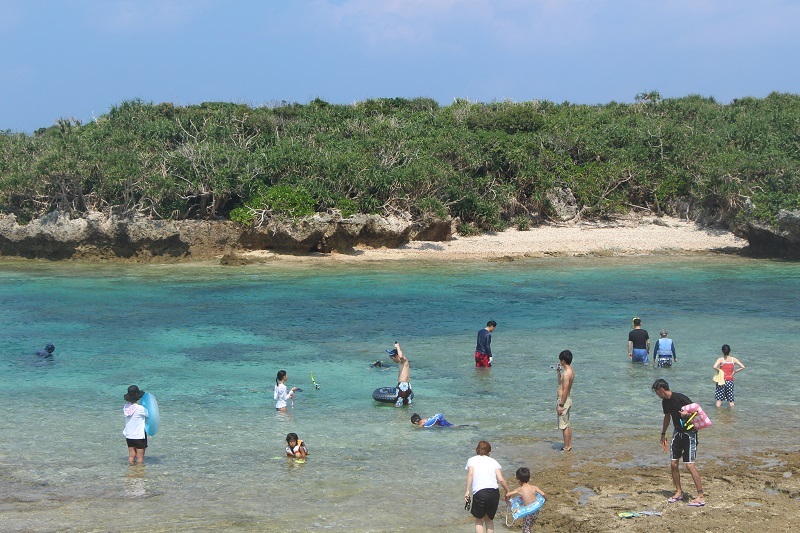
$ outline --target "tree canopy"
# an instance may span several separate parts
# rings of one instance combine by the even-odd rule
[[[318,212],[390,214],[409,211],[415,218],[460,216],[462,232],[493,230],[550,215],[547,190],[570,187],[582,217],[597,218],[637,208],[669,213],[680,201],[770,222],[780,210],[800,208],[800,95],[774,93],[762,99],[743,98],[724,105],[696,95],[668,100],[653,92],[638,95],[634,104],[578,105],[545,101],[477,103],[459,99],[445,107],[428,98],[379,98],[348,105],[336,105],[317,99],[304,105],[286,102],[262,107],[213,102],[183,107],[132,100],[123,102],[89,124],[66,118],[31,135],[7,131],[0,133],[0,211],[26,221],[57,209],[79,215],[92,211],[134,212],[164,219],[229,218],[246,224],[272,217],[296,218]]]

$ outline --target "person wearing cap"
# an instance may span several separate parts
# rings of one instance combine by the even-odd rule
[[[36,350],[36,355],[43,358],[47,358],[52,357],[55,347],[53,343],[47,343],[44,349]]]
[[[487,322],[487,326],[479,331],[477,335],[477,342],[475,354],[475,366],[478,368],[488,368],[492,366],[491,337],[491,333],[495,330],[497,325],[495,321],[491,320]]]
[[[142,466],[144,463],[144,456],[147,445],[147,436],[145,430],[145,424],[148,417],[148,413],[147,409],[138,403],[146,392],[141,390],[135,385],[128,386],[128,392],[123,396],[126,403],[123,408],[123,413],[125,417],[125,427],[123,431],[127,444],[129,453],[128,464],[133,465],[137,462]]]
[[[644,364],[648,364],[648,356],[650,349],[650,341],[648,332],[641,328],[641,319],[637,317],[633,319],[633,325],[634,329],[629,332],[628,351],[631,362],[636,362]]]
[[[654,364],[660,367],[670,367],[673,361],[677,362],[676,353],[674,343],[668,336],[668,332],[666,330],[662,329],[660,333],[660,338],[655,343],[653,351],[654,353]]]
[[[403,354],[398,342],[394,342],[394,350],[388,351],[392,361],[398,364],[398,382],[396,390],[395,406],[400,407],[404,405],[411,405],[411,401],[410,397],[412,392],[410,385],[410,371],[408,359]]]

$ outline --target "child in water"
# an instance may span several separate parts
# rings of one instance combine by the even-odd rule
[[[304,442],[300,439],[296,433],[288,433],[286,439],[287,444],[286,449],[286,455],[292,457],[299,459],[305,459],[308,454],[307,448]]]
[[[297,387],[293,387],[288,391],[285,384],[288,379],[288,376],[286,370],[281,370],[277,372],[276,383],[274,390],[274,399],[277,400],[276,405],[276,411],[286,412],[287,400],[293,400],[295,392],[298,390]]]
[[[529,506],[537,500],[537,494],[541,494],[542,498],[546,496],[544,492],[536,486],[529,483],[530,477],[530,470],[526,467],[519,467],[516,472],[516,477],[520,485],[518,489],[506,493],[505,498],[508,503],[514,497],[522,498],[522,506]],[[522,529],[522,533],[530,533],[532,528],[538,517],[538,512],[528,515],[523,518]]]

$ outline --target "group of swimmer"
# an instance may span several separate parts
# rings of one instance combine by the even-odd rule
[[[528,533],[535,522],[545,494],[540,488],[530,483],[530,470],[522,466],[515,473],[520,488],[510,492],[498,462],[490,457],[491,443],[481,439],[476,448],[476,455],[468,459],[465,505],[475,519],[475,532],[494,531],[493,520],[499,504],[499,486],[505,490],[505,500],[514,511],[514,516],[523,518],[523,532]],[[670,447],[672,476],[676,490],[668,502],[677,503],[687,499],[680,481],[679,460],[683,460],[696,486],[697,494],[687,505],[695,507],[706,506],[700,475],[695,466],[698,426],[687,423],[699,408],[685,395],[672,391],[665,380],[657,379],[651,388],[661,400],[664,416],[661,435],[661,444],[667,452],[667,430],[671,420],[674,426]],[[129,451],[129,464],[143,464],[147,440],[145,429],[148,412],[139,402],[145,393],[132,384],[124,396],[125,436]],[[559,354],[559,363],[550,367],[556,370],[558,390],[555,408],[564,442],[561,452],[572,451],[572,433],[568,416],[572,405],[571,392],[575,376],[572,366],[573,355],[568,349]],[[714,362],[717,408],[725,401],[734,406],[734,375],[746,368],[732,353],[730,347],[726,344],[721,347],[722,355]],[[398,378],[393,402],[396,407],[411,406],[413,396],[411,388],[409,363],[399,343],[395,341],[393,350],[386,350],[391,360],[398,368]],[[651,350],[649,334],[642,326],[641,319],[634,316],[633,327],[628,336],[628,356],[633,363],[648,364]],[[498,324],[491,319],[478,333],[474,359],[476,368],[492,367],[491,336]],[[652,351],[654,367],[670,367],[677,359],[675,344],[666,331],[662,329]],[[277,372],[274,394],[276,411],[285,412],[288,404],[301,389],[295,387],[287,388],[288,374],[284,369]],[[286,435],[286,455],[302,463],[309,453],[307,446],[295,432]],[[456,427],[439,413],[425,419],[413,412],[410,423],[421,428]],[[51,357],[55,348],[51,342],[36,354],[43,358]],[[369,366],[382,369],[389,366],[379,360]]]
[[[501,467],[497,461],[490,457],[491,445],[488,441],[481,440],[476,447],[476,455],[469,459],[466,467],[467,473],[465,497],[465,509],[469,510],[474,519],[476,533],[490,532],[494,530],[494,520],[499,504],[500,496],[499,487],[503,487],[505,494],[504,498],[512,512],[513,519],[522,518],[522,533],[529,533],[536,521],[546,494],[538,487],[530,483],[530,469],[526,467],[519,467],[514,474],[520,486],[516,490],[510,491],[502,474]],[[571,392],[575,375],[572,366],[573,355],[570,350],[563,350],[559,355],[557,364],[550,367],[556,371],[558,389],[555,408],[564,443],[560,450],[568,453],[572,448],[572,432],[569,420],[569,413],[572,405]],[[485,327],[478,331],[476,347],[474,358],[476,368],[491,368],[493,361],[491,346],[491,336],[498,324],[490,319]]]
[[[699,406],[685,395],[671,390],[667,380],[657,379],[652,386],[652,390],[662,401],[662,410],[664,414],[660,439],[664,452],[671,454],[671,473],[676,491],[668,500],[669,504],[683,502],[687,497],[681,485],[679,462],[683,461],[693,480],[696,490],[695,498],[686,503],[692,507],[704,507],[706,504],[701,477],[695,465],[697,448],[697,430],[712,423]],[[734,408],[734,375],[746,367],[735,357],[731,356],[731,348],[727,343],[721,346],[722,356],[715,361],[713,368],[715,372],[715,391],[716,407],[721,407],[723,401],[728,401],[730,407]],[[633,329],[629,332],[628,343],[628,355],[633,363],[649,364],[648,357],[650,353],[650,341],[648,333],[641,326],[641,318],[633,317]],[[674,341],[669,338],[666,329],[661,331],[653,349],[654,365],[661,368],[670,367],[677,359]],[[667,442],[667,432],[671,420],[673,425],[673,431],[669,446]],[[705,423],[693,422],[698,415],[702,416],[698,419]]]
[[[488,455],[492,452],[490,443],[482,440],[477,444],[476,455],[467,462],[467,485],[465,497],[465,508],[474,516],[476,532],[494,531],[493,520],[498,509],[500,497],[499,486],[505,488],[505,501],[515,509],[514,516],[522,519],[523,532],[528,533],[535,522],[545,494],[541,489],[530,483],[530,470],[526,467],[519,468],[515,473],[520,487],[511,492],[502,476],[500,464]],[[564,433],[565,444],[562,450],[571,451],[571,429],[569,425],[570,393],[575,374],[571,367],[572,353],[565,349],[559,356],[559,364],[553,366],[558,375],[558,397],[556,410],[559,418],[559,427]],[[399,343],[395,341],[393,349],[385,351],[398,369],[397,385],[394,389],[393,403],[395,407],[411,406],[413,396],[410,381],[410,367]],[[475,354],[475,363],[478,368],[492,367],[491,334],[498,325],[491,319],[478,333]],[[285,386],[289,376],[284,369],[277,372],[274,394],[276,412],[285,412],[288,404],[301,389]],[[307,447],[296,433],[289,433],[286,438],[285,455],[303,462],[309,453]],[[425,419],[415,412],[410,418],[412,424],[421,428],[448,427],[458,427],[446,420],[441,412]],[[378,360],[369,366],[381,370],[393,366]]]
[[[715,361],[713,368],[717,374],[714,379],[716,385],[715,390],[716,407],[720,407],[723,401],[727,401],[730,407],[734,407],[734,375],[746,368],[736,357],[731,356],[731,347],[725,343],[721,348],[722,355]],[[631,361],[635,363],[648,364],[651,344],[648,332],[641,327],[641,318],[633,317],[633,329],[629,332],[628,345],[628,354]],[[676,348],[673,340],[668,337],[668,332],[662,328],[653,348],[653,365],[660,368],[671,367],[673,362],[677,362]]]

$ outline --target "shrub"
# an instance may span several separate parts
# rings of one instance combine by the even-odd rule
[[[457,226],[457,234],[464,236],[476,236],[481,234],[481,230],[473,223],[462,223]]]
[[[424,219],[436,218],[441,220],[447,218],[448,215],[448,211],[445,205],[438,199],[430,197],[426,197],[417,201],[414,207],[420,216]]]
[[[528,231],[530,228],[530,218],[524,215],[519,215],[515,217],[513,222],[518,231]]]
[[[250,225],[253,221],[253,217],[252,210],[246,207],[238,207],[231,210],[229,214],[229,219],[234,222],[242,225],[246,226]]]
[[[315,212],[315,201],[305,189],[299,187],[295,188],[284,185],[277,185],[268,189],[261,199],[262,204],[262,208],[267,209],[274,216],[282,218],[299,218],[313,215]]]

